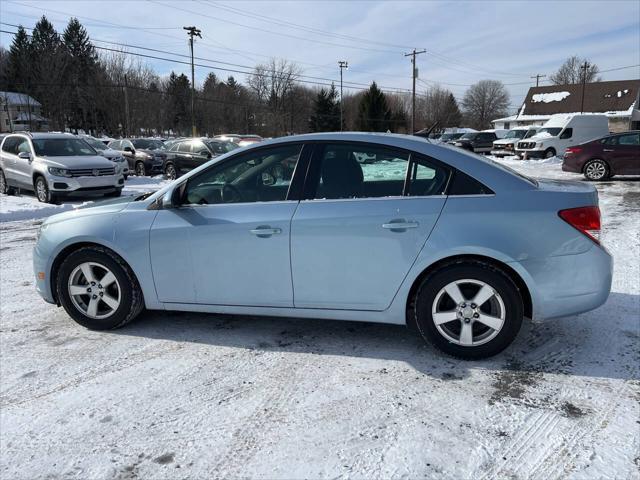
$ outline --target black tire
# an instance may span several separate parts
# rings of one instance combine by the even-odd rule
[[[58,200],[56,196],[52,193],[48,187],[46,179],[41,175],[37,175],[34,180],[34,192],[39,202],[46,203],[56,204]]]
[[[584,165],[583,169],[583,173],[586,179],[590,181],[598,181],[605,180],[611,177],[611,171],[609,165],[604,160],[598,159],[594,159],[589,161]]]
[[[123,175],[125,182],[128,178],[128,173],[127,175]]]
[[[175,180],[177,177],[177,172],[173,163],[168,163],[165,168],[165,177],[170,180]]]
[[[544,158],[547,159],[556,156],[556,152],[554,148],[548,148],[544,153]]]
[[[144,309],[144,302],[143,295],[138,282],[133,272],[123,259],[109,249],[97,246],[82,247],[68,255],[59,268],[55,282],[57,297],[67,313],[79,324],[91,330],[107,330],[121,327],[133,320]],[[94,262],[108,268],[114,275],[120,287],[120,303],[118,307],[109,317],[101,319],[91,318],[80,311],[72,302],[68,289],[69,278],[75,268],[85,262]]]
[[[116,189],[116,190],[105,195],[105,197],[120,197],[122,193],[122,188],[121,188]]]
[[[146,173],[146,168],[143,161],[142,163],[141,161],[135,164],[135,174],[138,176],[146,176],[147,172]]]
[[[480,261],[465,261],[447,265],[428,275],[421,283],[417,291],[413,307],[416,326],[424,339],[439,350],[454,357],[467,360],[472,360],[490,357],[499,353],[511,344],[517,335],[522,325],[524,308],[521,295],[517,287],[508,275],[501,270],[487,263]],[[452,282],[465,279],[480,281],[488,285],[498,294],[504,306],[504,322],[496,335],[485,343],[469,346],[460,345],[451,341],[440,332],[433,319],[432,308],[440,292]],[[471,326],[474,332],[494,332],[477,320],[471,320]],[[458,324],[461,332],[462,320],[456,320],[446,324],[454,330]]]
[[[15,194],[15,188],[13,187],[8,184],[5,176],[3,171],[1,169],[0,171],[0,193],[3,194],[7,195],[11,195]]]

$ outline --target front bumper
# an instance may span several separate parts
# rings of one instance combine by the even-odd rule
[[[536,317],[553,318],[574,315],[595,309],[605,303],[611,290],[613,267],[613,259],[607,250],[600,246],[594,244],[592,248],[582,254],[558,256],[540,260],[525,260],[517,263],[530,275],[536,289],[534,307]]]
[[[72,177],[67,177],[48,175],[47,180],[48,186],[51,192],[55,192],[58,195],[80,195],[86,193],[107,193],[115,191],[117,189],[123,188],[124,184],[124,178],[121,172],[116,175],[94,176]]]
[[[499,157],[511,156],[515,156],[516,152],[512,150],[500,149],[494,149],[490,151],[491,155]]]

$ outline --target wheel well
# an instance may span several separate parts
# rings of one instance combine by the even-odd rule
[[[42,177],[45,178],[43,174],[39,172],[34,172],[32,175],[32,183],[35,187],[35,182],[38,177]],[[46,178],[45,181],[46,183]]]
[[[68,246],[59,252],[52,265],[50,277],[50,286],[53,299],[58,306],[60,306],[59,300],[57,297],[57,292],[56,285],[59,268],[68,255],[84,247],[97,247],[108,250],[123,260],[121,256],[111,249],[101,244],[92,242],[80,242]],[[131,273],[135,276],[135,273]]]
[[[531,318],[533,314],[533,307],[531,295],[525,282],[515,270],[506,264],[492,258],[479,255],[459,255],[442,259],[427,267],[415,280],[412,285],[407,299],[406,312],[406,321],[408,328],[417,329],[413,312],[416,292],[424,279],[433,272],[444,267],[449,265],[471,261],[479,261],[487,263],[503,271],[514,283],[518,289],[522,297],[525,317]]]

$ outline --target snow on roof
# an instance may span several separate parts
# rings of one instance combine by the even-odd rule
[[[567,116],[580,115],[604,115],[611,118],[626,117],[632,115],[634,108],[634,104],[633,104],[626,110],[618,111],[596,112],[573,112],[563,113],[561,114]],[[522,115],[519,114],[497,119],[491,121],[491,123],[501,122],[524,121],[544,121],[550,119],[553,114],[545,115]]]
[[[47,119],[41,116],[34,113],[23,112],[19,112],[13,120],[14,122],[31,121],[42,121],[46,122],[48,120]]]
[[[41,106],[41,104],[32,97],[26,94],[14,92],[0,91],[0,100],[9,105],[22,105]]]
[[[567,91],[558,91],[560,92],[555,92],[534,94],[532,97],[532,102],[536,103],[538,102],[551,103],[549,102],[562,101],[571,94]]]

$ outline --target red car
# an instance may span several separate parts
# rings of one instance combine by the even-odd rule
[[[562,171],[581,173],[589,180],[595,181],[609,178],[615,175],[640,175],[640,131],[636,130],[607,136],[565,149]]]

